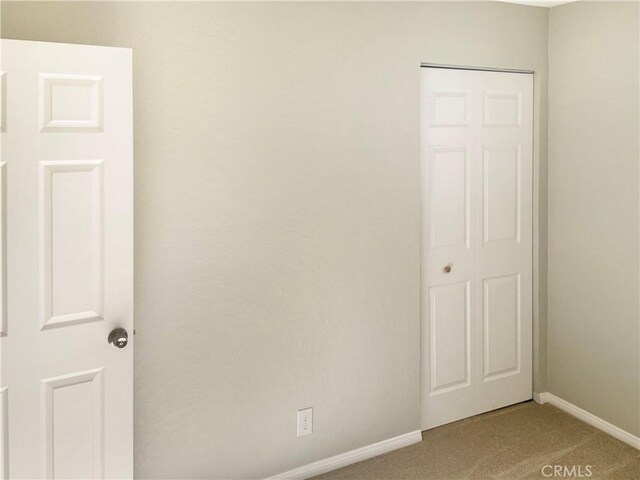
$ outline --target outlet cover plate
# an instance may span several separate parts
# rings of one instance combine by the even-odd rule
[[[313,430],[313,410],[310,406],[309,408],[302,409],[297,411],[297,436],[299,437],[308,435],[312,434]]]

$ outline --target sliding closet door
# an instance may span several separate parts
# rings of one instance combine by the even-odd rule
[[[533,76],[529,74],[431,68],[422,68],[422,427],[426,429],[529,399],[532,395],[532,153]]]

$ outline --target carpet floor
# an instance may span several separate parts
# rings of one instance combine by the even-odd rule
[[[548,404],[540,405],[533,402],[526,402],[423,432],[423,442],[316,477],[316,480],[340,480],[365,479],[369,480],[424,479],[452,480],[465,479],[499,479],[504,480],[557,478],[640,480],[640,452],[624,443]]]

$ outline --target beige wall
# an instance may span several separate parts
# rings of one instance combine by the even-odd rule
[[[548,390],[564,399],[636,435],[640,433],[639,257],[639,85],[639,3],[581,2],[550,9],[549,221],[548,312]]]
[[[430,62],[535,69],[537,182],[542,184],[540,244],[546,247],[547,9],[498,3],[66,3],[3,3],[2,35],[11,38],[132,47],[134,51],[136,226],[135,468],[137,477],[220,478],[265,476],[419,428],[420,239],[419,234],[419,63]],[[295,437],[295,409],[314,406],[315,434],[299,439]],[[536,358],[537,390],[544,390],[544,361]],[[540,326],[536,320],[535,341],[546,338],[543,307]],[[540,263],[546,265],[545,247],[541,248]]]

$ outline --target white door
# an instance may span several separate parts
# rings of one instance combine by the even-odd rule
[[[1,428],[0,473],[8,478],[132,478],[133,238],[132,83],[131,51],[126,49],[2,40],[0,63],[2,74],[1,215],[1,296],[2,336],[0,343]],[[108,343],[108,335],[118,327],[128,331],[128,344],[122,349]]]
[[[422,68],[422,428],[426,429],[532,398],[532,158],[533,74],[435,68]]]

